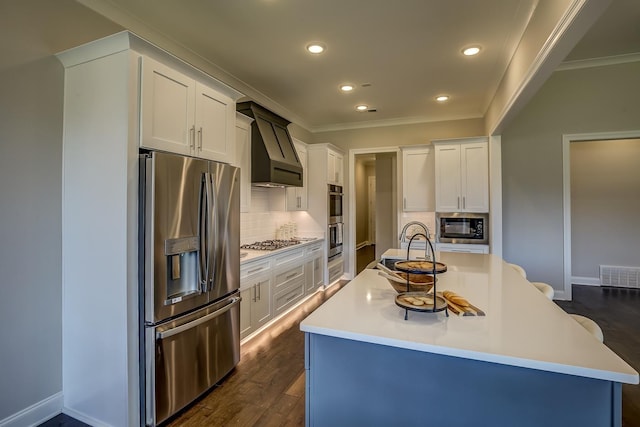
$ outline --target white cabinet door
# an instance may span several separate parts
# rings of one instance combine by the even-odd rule
[[[435,147],[435,173],[436,195],[436,211],[443,212],[455,212],[460,210],[461,206],[460,193],[461,193],[460,164],[460,145],[444,145]]]
[[[462,210],[472,212],[489,212],[489,206],[488,169],[488,148],[486,143],[461,144],[461,172],[462,194],[463,199]]]
[[[272,312],[271,299],[271,276],[262,276],[249,279],[244,283],[249,283],[249,287],[241,291],[240,316],[240,337],[244,338],[261,327],[271,319]]]
[[[252,332],[251,315],[251,309],[252,301],[254,293],[254,287],[251,287],[240,292],[241,299],[240,304],[240,335],[242,339]]]
[[[233,163],[234,145],[235,104],[232,99],[205,85],[200,83],[165,65],[148,57],[142,57],[141,107],[141,132],[140,147],[155,149],[228,163]]]
[[[196,139],[196,150],[194,154],[199,157],[226,163],[232,163],[235,152],[233,148],[235,115],[235,105],[233,100],[202,84],[196,83],[195,123]]]
[[[474,141],[464,142],[457,144],[448,143],[435,146],[435,162],[436,212],[489,212],[488,163],[488,146],[486,141],[478,141],[477,137]]]
[[[402,166],[403,174],[403,210],[407,212],[412,211],[433,211],[434,189],[433,152],[428,148],[420,148],[418,149],[404,149],[402,154],[403,162]]]
[[[271,278],[265,277],[255,283],[254,288],[256,292],[255,300],[252,304],[252,321],[254,321],[254,328],[257,329],[270,320],[272,312],[271,303]]]
[[[236,143],[236,152],[234,165],[240,168],[240,212],[249,212],[251,205],[251,125],[252,119],[237,112],[236,119],[236,135],[235,139]]]
[[[289,211],[306,211],[308,207],[308,175],[307,152],[306,145],[298,140],[294,140],[294,145],[299,159],[303,169],[303,187],[288,187],[286,190],[286,209]]]
[[[341,154],[329,149],[327,153],[328,159],[327,175],[327,179],[328,183],[343,186],[343,158],[342,154]]]
[[[141,88],[141,139],[140,143],[141,147],[161,150],[181,154],[191,154],[195,140],[194,116],[195,102],[195,82],[182,74],[148,57],[143,57],[142,61]]]

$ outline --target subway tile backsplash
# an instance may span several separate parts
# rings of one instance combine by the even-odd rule
[[[297,223],[298,237],[323,237],[324,233],[307,212],[288,212],[284,210],[284,189],[278,189],[253,187],[251,195],[251,212],[240,213],[240,244],[246,244],[266,240],[275,239],[277,229],[284,224],[291,222]]]

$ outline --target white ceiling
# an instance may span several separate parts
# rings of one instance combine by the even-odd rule
[[[15,14],[26,22],[40,23],[39,32],[54,49],[66,48],[114,32],[116,28],[148,28],[233,76],[246,90],[237,87],[241,92],[257,94],[295,117],[300,125],[311,131],[385,124],[451,120],[484,116],[532,14],[539,4],[553,0],[202,0],[59,0],[22,0],[1,5],[0,10],[13,27],[21,25]],[[638,54],[640,48],[640,0],[613,0],[611,5],[566,58],[572,61],[619,55]],[[304,47],[309,41],[320,41],[328,45],[325,53],[315,56],[306,53]],[[462,56],[461,49],[472,44],[483,46],[482,54],[471,58]],[[357,87],[351,94],[340,93],[338,86],[346,81]],[[364,102],[377,112],[356,112],[354,106]],[[439,94],[451,95],[451,100],[443,105],[433,99]],[[108,16],[112,22],[79,4]]]

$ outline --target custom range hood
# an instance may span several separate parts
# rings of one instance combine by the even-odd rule
[[[287,127],[290,122],[264,108],[252,101],[237,103],[236,110],[241,113],[254,119],[251,129],[251,179],[252,185],[269,187],[276,186],[303,186],[303,169],[298,157]]]

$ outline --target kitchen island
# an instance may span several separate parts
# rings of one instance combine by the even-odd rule
[[[409,312],[405,321],[405,310],[395,304],[396,292],[376,270],[365,270],[300,324],[305,333],[306,401],[306,421],[308,426],[357,425],[378,426],[394,425],[565,426],[621,426],[621,383],[638,384],[638,373],[608,348],[598,341],[562,310],[498,257],[484,254],[438,253],[437,259],[447,265],[448,271],[438,276],[438,290],[453,290],[485,312],[486,316],[456,316],[452,314]]]

